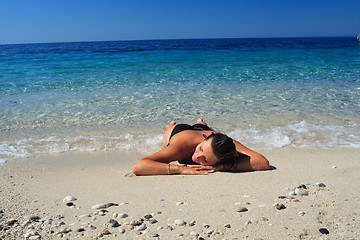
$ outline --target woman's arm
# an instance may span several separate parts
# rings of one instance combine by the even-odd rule
[[[246,147],[234,139],[233,141],[239,154],[239,159],[235,164],[234,169],[230,169],[230,170],[237,171],[251,171],[266,170],[270,168],[269,162],[264,156],[259,153],[252,150]]]
[[[146,157],[142,158],[136,162],[132,168],[132,172],[136,175],[156,175],[179,174],[207,174],[212,172],[215,170],[210,170],[208,169],[204,170],[200,169],[198,170],[190,167],[179,165],[174,164],[170,164],[170,162],[180,160],[186,157],[182,148],[178,144],[174,144],[164,148],[158,152],[150,155]]]

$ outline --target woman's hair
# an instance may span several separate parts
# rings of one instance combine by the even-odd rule
[[[239,158],[238,152],[236,150],[235,144],[234,144],[232,139],[226,135],[221,133],[215,133],[215,134],[208,135],[207,140],[211,140],[212,139],[211,145],[212,149],[220,164],[224,165],[225,168],[233,168],[237,159]]]

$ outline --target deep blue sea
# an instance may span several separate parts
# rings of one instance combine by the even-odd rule
[[[248,146],[257,149],[272,149],[288,147],[307,148],[360,148],[360,45],[356,38],[272,38],[268,39],[225,39],[122,41],[0,45],[0,161],[35,156],[39,154],[56,152],[117,150],[136,151],[146,154],[160,149],[163,127],[171,120],[184,123],[194,123],[198,117],[203,117],[208,124],[218,130],[226,133]]]

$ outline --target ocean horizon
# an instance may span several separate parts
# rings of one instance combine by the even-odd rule
[[[135,151],[147,154],[160,149],[163,127],[172,120],[182,123],[194,123],[198,117],[202,117],[212,127],[227,134],[253,149],[274,149],[287,147],[308,148],[360,148],[360,45],[355,37],[310,37],[306,38],[253,38],[145,40],[12,44],[0,44],[0,162],[34,156],[39,154],[75,151],[107,151],[116,150]]]

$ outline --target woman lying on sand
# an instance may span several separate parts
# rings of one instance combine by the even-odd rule
[[[137,161],[132,168],[133,173],[137,175],[183,174],[206,174],[218,171],[252,171],[269,169],[269,162],[265,157],[258,153],[249,149],[237,141],[230,138],[226,135],[212,130],[200,117],[196,124],[192,126],[185,124],[177,124],[173,121],[167,126],[163,138],[163,144],[164,148],[160,151],[143,158]],[[169,164],[175,161],[188,165]]]

